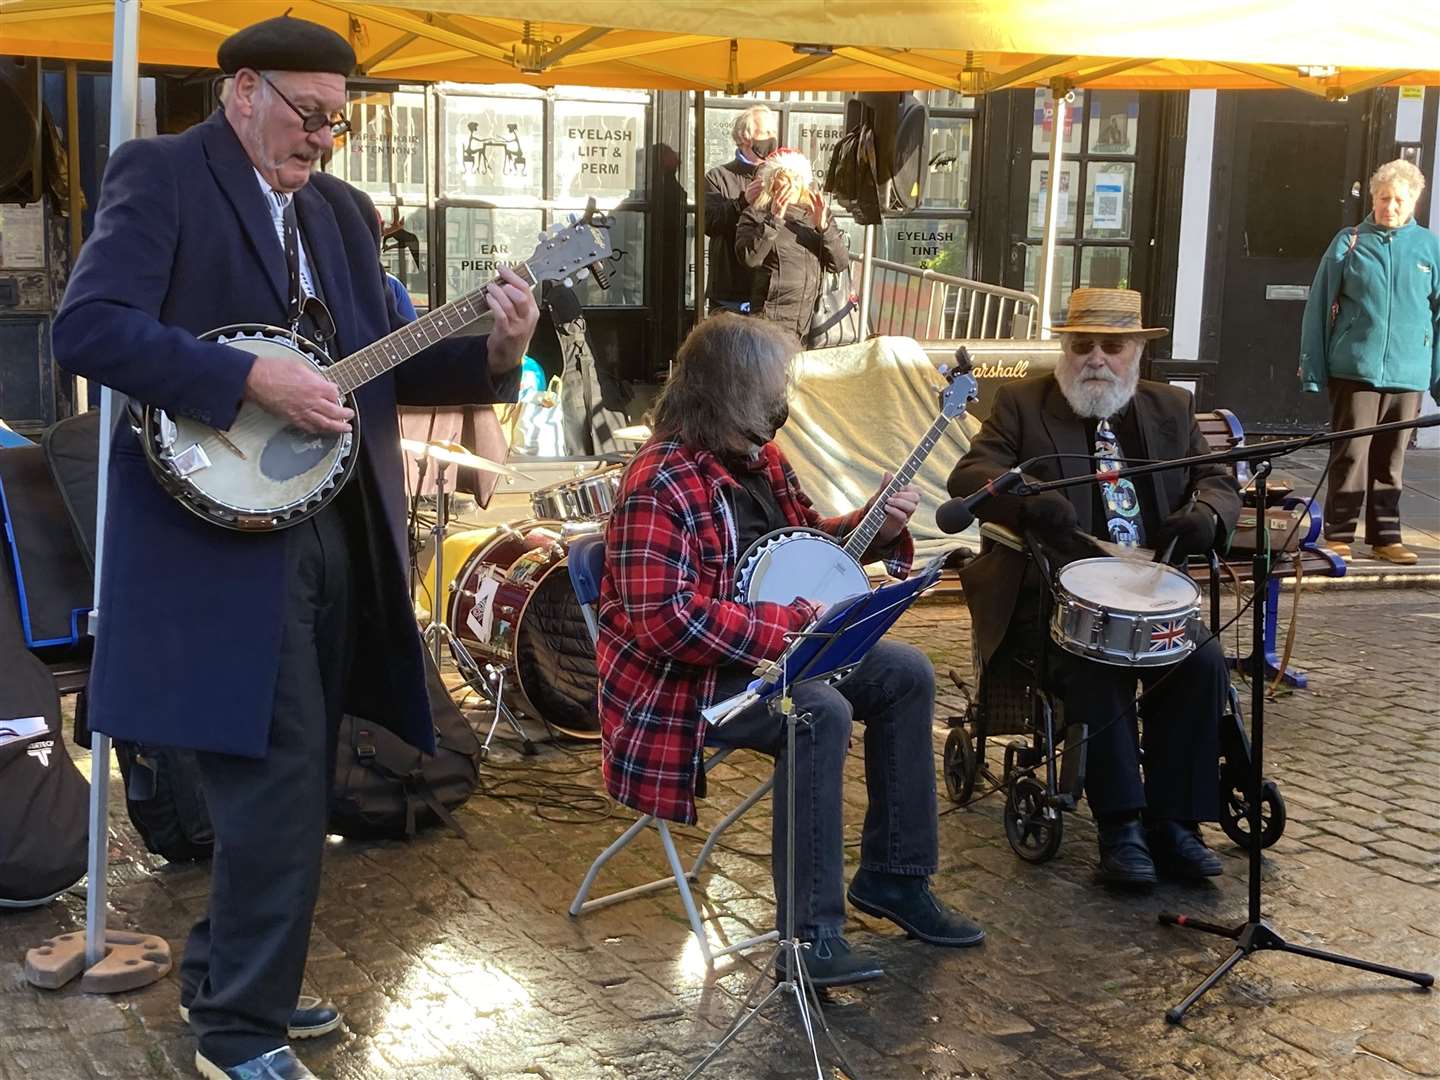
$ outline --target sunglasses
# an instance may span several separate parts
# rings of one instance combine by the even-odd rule
[[[260,76],[290,109],[301,119],[303,130],[308,133],[313,133],[328,125],[332,137],[338,137],[351,131],[351,123],[339,113],[332,115],[321,112],[306,113],[298,107],[265,75]]]
[[[1129,340],[1122,338],[1100,338],[1098,342],[1101,351],[1108,356],[1120,355],[1126,348]],[[1072,338],[1067,347],[1074,355],[1081,356],[1089,355],[1097,344],[1097,339],[1089,338]]]

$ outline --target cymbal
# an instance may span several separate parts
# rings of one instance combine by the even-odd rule
[[[617,429],[613,434],[613,438],[619,441],[642,443],[651,438],[652,430],[648,425],[638,424]]]
[[[402,449],[419,457],[426,457],[463,467],[529,480],[532,478],[512,467],[477,456],[456,443],[442,442],[427,443],[422,441],[401,438]]]

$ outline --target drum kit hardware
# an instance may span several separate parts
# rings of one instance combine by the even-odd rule
[[[612,436],[616,441],[636,443],[645,443],[652,435],[652,431],[649,426],[642,424],[621,427],[615,431]]]
[[[422,642],[432,650],[437,672],[443,669],[443,647],[448,648],[466,682],[483,695],[495,709],[491,725],[481,749],[481,760],[488,758],[490,745],[499,722],[504,719],[521,739],[523,751],[528,757],[536,752],[533,742],[505,702],[503,672],[476,664],[452,629],[441,617],[441,602],[449,508],[446,475],[449,466],[480,468],[513,473],[508,467],[478,457],[452,445],[419,443],[402,439],[402,448],[435,461],[436,514],[430,531],[434,554],[431,594],[431,618],[422,635]],[[484,464],[475,466],[467,458]]]
[[[434,559],[428,574],[430,621],[423,635],[438,664],[447,649],[461,677],[493,707],[494,715],[482,746],[482,761],[502,720],[521,738],[526,755],[536,751],[510,704],[542,723],[552,736],[598,739],[597,678],[593,644],[569,579],[566,556],[572,538],[602,530],[617,496],[624,465],[606,464],[531,492],[531,517],[495,526],[450,533],[446,466],[469,467],[530,479],[511,467],[479,458],[455,444],[402,441],[404,450],[431,458],[437,464],[435,521],[429,530]]]
[[[419,458],[428,458],[436,462],[439,467],[449,464],[526,480],[534,479],[511,466],[484,458],[469,452],[461,444],[444,441],[424,442],[403,437],[400,441],[403,450]]]

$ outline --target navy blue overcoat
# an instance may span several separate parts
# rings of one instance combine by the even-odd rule
[[[285,325],[287,278],[283,254],[252,165],[222,112],[182,134],[128,141],[111,156],[105,175],[94,229],[77,262],[53,331],[55,356],[67,369],[149,404],[225,429],[239,410],[252,358],[241,350],[196,339],[203,332],[234,323]],[[94,729],[122,739],[257,757],[265,755],[280,653],[287,531],[259,534],[235,533],[200,519],[176,503],[151,475],[136,437],[122,424],[110,459],[101,588],[101,619],[92,666],[89,721]],[[359,625],[366,655],[384,657],[383,672],[365,672],[366,701],[347,700],[348,710],[387,725],[422,750],[434,748],[419,638],[406,589],[405,501],[396,404],[454,405],[514,399],[518,376],[490,376],[483,337],[443,341],[358,390],[361,480],[377,497],[385,519],[361,587],[376,591],[384,625]],[[295,197],[303,240],[336,323],[339,355],[348,355],[402,325],[378,263],[376,218],[369,197],[333,177],[317,173]]]

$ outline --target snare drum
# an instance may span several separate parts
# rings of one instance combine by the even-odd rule
[[[454,579],[448,610],[448,625],[479,663],[491,662],[506,669],[526,711],[568,734],[582,738],[598,738],[597,683],[594,647],[568,575],[566,556],[569,539],[578,533],[601,528],[600,522],[589,523],[528,520],[500,527],[492,539],[474,550]]]
[[[614,464],[601,467],[583,475],[551,484],[532,493],[531,498],[532,511],[538,519],[569,520],[585,520],[607,517],[613,507],[619,490],[624,465]]]
[[[1067,564],[1057,575],[1050,631],[1055,644],[1071,653],[1103,663],[1132,667],[1164,666],[1176,662],[1195,650],[1197,633],[1205,629],[1199,620],[1200,589],[1186,574],[1165,565],[1120,558],[1090,558]]]

